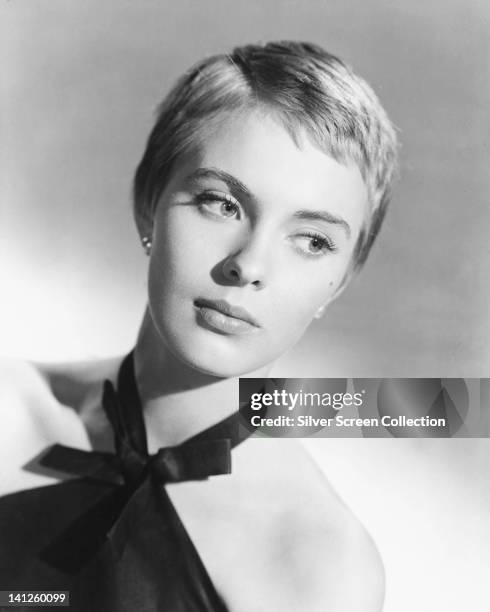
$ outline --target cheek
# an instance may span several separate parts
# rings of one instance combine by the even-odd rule
[[[280,353],[294,345],[302,336],[312,322],[317,311],[327,300],[325,288],[312,290],[311,284],[303,287],[298,284],[294,290],[281,296],[276,295],[274,300],[270,301],[269,318],[269,323],[267,331],[267,343]]]
[[[318,310],[332,299],[341,283],[348,265],[347,257],[336,261],[328,262],[324,265],[319,265],[314,261],[309,268],[302,267],[296,274],[289,274],[287,282],[282,283],[284,288],[274,301],[275,311],[283,313],[283,320],[289,319],[292,324],[307,326]]]
[[[277,322],[285,329],[285,333],[290,332],[293,336],[302,333],[308,327],[321,304],[320,299],[312,300],[305,299],[305,296],[290,296],[288,301],[283,305],[281,318],[276,317]]]
[[[150,282],[158,284],[172,284],[174,289],[181,288],[209,273],[210,264],[213,258],[213,243],[203,231],[199,231],[191,221],[186,221],[186,215],[167,214],[158,224],[151,257],[150,268]]]

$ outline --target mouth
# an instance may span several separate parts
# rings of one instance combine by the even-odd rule
[[[199,321],[209,328],[216,332],[228,335],[242,335],[256,332],[260,329],[260,325],[247,310],[242,307],[232,305],[224,300],[209,300],[200,298],[194,301],[194,306],[197,311]]]

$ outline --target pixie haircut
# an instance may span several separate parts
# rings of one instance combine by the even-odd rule
[[[354,163],[359,169],[367,189],[369,207],[366,224],[362,229],[354,251],[351,271],[360,268],[365,261],[382,223],[390,197],[390,186],[396,165],[397,147],[395,130],[370,86],[339,59],[314,44],[284,41],[235,48],[232,53],[212,56],[199,63],[182,76],[158,108],[156,123],[149,137],[145,152],[136,172],[134,183],[134,211],[136,219],[152,219],[157,204],[175,163],[181,156],[198,148],[214,128],[229,115],[255,110],[271,113],[279,120],[297,144],[302,133],[306,134],[319,149],[343,164]]]

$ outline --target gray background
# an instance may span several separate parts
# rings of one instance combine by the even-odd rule
[[[268,1],[202,1],[0,0],[1,174],[0,281],[0,353],[49,360],[95,357],[125,351],[133,344],[145,298],[146,261],[133,228],[129,202],[130,181],[150,127],[153,108],[179,73],[205,54],[227,50],[235,44],[279,38],[311,39],[343,57],[372,83],[399,128],[402,145],[401,175],[389,216],[367,266],[321,322],[316,323],[298,347],[278,363],[276,375],[292,377],[489,376],[489,287],[488,206],[489,0],[404,0]],[[308,440],[307,446],[341,496],[366,525],[380,549],[387,572],[386,612],[456,612],[480,609],[488,599],[490,490],[488,486],[489,440],[328,440]]]
[[[374,86],[401,133],[401,175],[387,221],[364,271],[292,353],[282,358],[276,373],[285,376],[486,376],[489,370],[489,226],[488,187],[489,9],[483,0],[405,2],[389,0],[293,1],[134,1],[1,0],[2,90],[2,185],[1,189],[3,314],[0,328],[3,353],[49,360],[92,357],[122,352],[132,345],[144,303],[146,265],[131,221],[129,198],[131,180],[152,121],[153,110],[177,75],[203,55],[227,50],[236,44],[282,38],[307,39],[321,44],[350,63]]]

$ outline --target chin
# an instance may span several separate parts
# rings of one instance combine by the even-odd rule
[[[209,338],[206,332],[206,337],[192,342],[182,342],[169,347],[174,356],[190,368],[201,373],[218,378],[231,378],[240,377],[263,368],[269,364],[271,360],[265,355],[261,356],[259,348],[249,343],[239,343],[225,336],[217,336]]]
[[[245,370],[237,365],[233,364],[220,364],[215,362],[211,364],[204,363],[201,360],[197,361],[189,362],[186,364],[195,370],[203,374],[217,378],[235,378],[246,375],[249,370]]]
[[[246,375],[268,365],[268,361],[258,361],[256,354],[253,359],[247,359],[243,354],[238,357],[234,358],[229,355],[220,355],[217,351],[210,355],[204,355],[201,353],[197,355],[191,355],[185,361],[191,368],[204,374],[218,378],[234,378]]]

